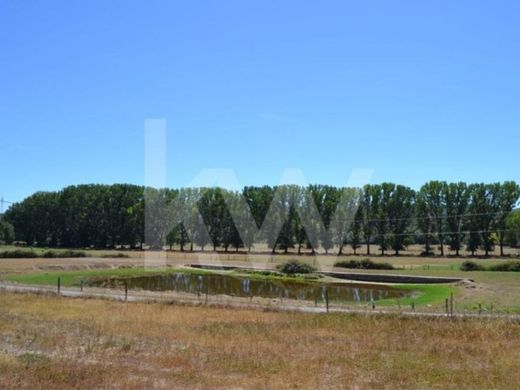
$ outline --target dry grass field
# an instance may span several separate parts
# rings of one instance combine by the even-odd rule
[[[520,323],[504,320],[456,320],[328,314],[299,314],[180,306],[151,303],[122,303],[110,301],[70,299],[48,296],[0,293],[0,388],[32,389],[39,388],[67,389],[71,388],[126,389],[156,388],[161,389],[377,389],[417,388],[454,389],[520,389]]]

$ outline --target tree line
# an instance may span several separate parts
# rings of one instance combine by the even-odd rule
[[[238,192],[217,188],[157,189],[125,184],[69,186],[58,192],[38,192],[9,208],[3,218],[3,224],[14,227],[14,238],[30,245],[75,248],[112,248],[116,247],[139,248],[146,246],[166,246],[182,250],[253,250],[255,243],[264,242],[273,253],[293,249],[300,253],[304,250],[343,253],[348,245],[356,254],[363,246],[369,255],[372,245],[376,244],[383,255],[391,250],[397,255],[410,244],[424,245],[423,255],[432,255],[434,245],[438,247],[442,256],[450,249],[457,254],[465,248],[473,254],[482,249],[487,256],[497,244],[503,256],[505,245],[517,245],[520,226],[517,213],[513,212],[520,198],[520,187],[514,182],[483,184],[449,183],[431,180],[416,191],[408,187],[391,183],[367,185],[362,188],[341,188],[324,185],[313,185],[302,187],[296,185],[247,187]],[[145,224],[153,225],[156,241],[147,243]],[[175,218],[163,210],[164,206],[175,214]]]

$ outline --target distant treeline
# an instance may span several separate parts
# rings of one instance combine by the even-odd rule
[[[465,247],[474,254],[480,249],[487,255],[498,244],[502,254],[505,245],[516,246],[520,230],[520,213],[513,213],[520,196],[520,187],[514,182],[484,184],[449,183],[431,180],[418,191],[405,186],[391,183],[367,185],[362,188],[339,188],[327,185],[259,187],[246,187],[239,193],[218,188],[152,189],[128,184],[71,186],[57,192],[39,192],[12,206],[5,213],[0,231],[14,229],[14,239],[32,245],[51,247],[84,248],[89,247],[102,248],[119,247],[138,248],[144,245],[178,247],[182,250],[213,248],[252,250],[255,243],[265,242],[272,252],[292,248],[329,251],[334,250],[341,254],[346,246],[350,246],[355,252],[364,245],[370,253],[370,244],[378,244],[382,254],[391,249],[397,254],[408,245],[416,243],[424,245],[424,254],[432,254],[432,245],[438,245],[443,256],[446,248],[458,253]],[[158,199],[161,206],[170,204],[175,208],[184,203],[183,219],[164,224],[164,215],[154,224],[154,214],[147,216],[158,231],[159,242],[145,243],[145,208]],[[208,234],[199,234],[188,221],[202,219]],[[254,220],[255,229],[248,228],[243,222],[249,219]],[[273,227],[256,231],[265,223],[271,223]]]

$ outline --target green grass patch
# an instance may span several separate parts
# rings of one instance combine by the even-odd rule
[[[410,296],[399,298],[390,298],[377,301],[376,305],[383,306],[396,306],[394,305],[410,306],[413,301],[416,306],[427,305],[433,305],[442,303],[445,299],[450,297],[451,293],[457,294],[457,289],[455,286],[447,284],[401,284],[393,286],[397,289],[406,291],[412,293],[412,296]]]
[[[155,275],[179,272],[195,274],[205,274],[210,273],[205,270],[181,268],[156,268],[152,269],[136,268],[119,268],[117,269],[70,271],[42,273],[28,274],[13,274],[3,276],[3,279],[25,284],[50,285],[56,285],[58,277],[61,277],[61,286],[79,286],[82,280],[86,280],[90,278],[117,277],[131,277]]]

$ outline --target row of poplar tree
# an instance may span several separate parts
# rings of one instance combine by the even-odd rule
[[[167,245],[181,250],[234,249],[244,248],[250,252],[257,243],[265,243],[272,252],[294,248],[301,254],[302,249],[332,251],[342,254],[348,245],[356,252],[363,245],[369,254],[371,245],[377,244],[382,254],[391,249],[397,254],[408,245],[418,243],[424,245],[424,254],[433,254],[432,245],[438,245],[442,256],[448,248],[458,254],[465,247],[474,254],[480,248],[487,254],[498,244],[502,252],[512,233],[508,221],[519,200],[520,188],[515,182],[484,184],[449,183],[432,180],[416,191],[408,187],[391,183],[367,185],[362,188],[340,188],[324,185],[297,186],[293,185],[248,187],[238,192],[218,188],[154,189],[127,184],[70,186],[56,192],[39,192],[10,207],[4,215],[4,222],[14,226],[16,240],[32,245],[76,248],[93,247],[97,248],[120,247],[132,248]],[[154,228],[154,242],[146,242],[145,222]],[[154,203],[159,207],[154,211]]]

